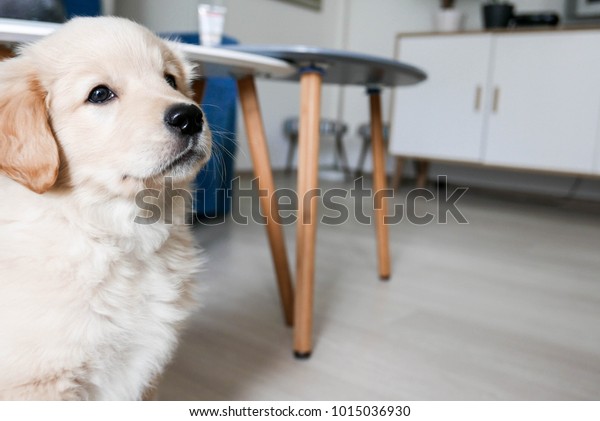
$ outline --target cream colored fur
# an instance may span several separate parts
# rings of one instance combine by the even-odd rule
[[[165,177],[172,177],[175,188],[184,188],[210,154],[210,134],[206,128],[197,139],[194,147],[200,158],[169,167],[182,151],[175,148],[174,134],[164,125],[164,112],[172,104],[191,104],[190,69],[177,51],[139,25],[120,18],[77,18],[38,43],[25,47],[17,57],[0,63],[0,269],[0,399],[140,399],[171,358],[176,345],[178,329],[194,305],[194,285],[200,260],[184,218],[182,200],[174,200],[173,224],[165,223],[163,214],[156,224],[134,223],[136,216],[145,215],[135,203],[135,195],[146,187],[162,191]],[[92,104],[87,101],[89,91],[102,83],[114,90],[118,97],[105,104]],[[165,80],[165,74],[174,74],[179,90],[174,90]],[[165,212],[161,198],[152,201]]]

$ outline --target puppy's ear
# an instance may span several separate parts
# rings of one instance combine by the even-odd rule
[[[49,190],[56,182],[60,163],[58,147],[51,128],[46,103],[46,93],[37,78],[35,72],[25,58],[20,57],[0,63],[0,170],[11,178],[37,193],[43,193]]]

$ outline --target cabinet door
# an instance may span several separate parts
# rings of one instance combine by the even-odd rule
[[[428,74],[428,80],[415,86],[399,88],[395,90],[392,114],[390,153],[398,155],[465,161],[479,161],[481,157],[482,134],[484,120],[483,116],[491,50],[491,36],[487,34],[411,37],[401,39],[398,56],[400,60],[422,68]]]
[[[591,173],[594,160],[594,152],[600,114],[600,35],[596,32],[575,31],[567,32],[536,34],[510,34],[497,36],[494,40],[493,89],[495,93],[491,101],[484,157],[486,163],[507,166],[580,173]]]

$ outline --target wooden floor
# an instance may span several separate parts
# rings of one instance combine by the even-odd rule
[[[340,226],[322,227],[318,233],[315,317],[315,353],[309,361],[296,361],[291,354],[291,331],[283,325],[264,228],[256,224],[241,226],[230,221],[222,225],[194,229],[209,258],[203,278],[203,307],[192,319],[174,361],[163,379],[158,398],[171,400],[511,400],[600,400],[600,211],[592,205],[555,201],[542,202],[470,191],[459,203],[469,225],[453,223],[416,226],[404,221],[391,229],[393,277],[387,284],[377,279],[373,228],[352,221]],[[294,256],[294,226],[286,229],[289,256]],[[420,210],[435,209],[435,205],[420,203]],[[401,204],[406,191],[393,201]],[[241,208],[249,209],[248,199]],[[290,180],[278,180],[280,186]]]

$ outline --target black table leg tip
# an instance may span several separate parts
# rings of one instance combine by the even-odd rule
[[[383,281],[389,281],[391,277],[390,275],[382,275],[381,277],[380,275],[380,280]]]
[[[311,352],[299,352],[295,351],[294,354],[295,358],[299,360],[306,360],[310,358],[311,356]]]

